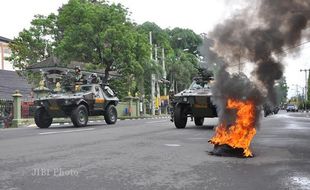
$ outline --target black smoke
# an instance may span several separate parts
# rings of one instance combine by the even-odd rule
[[[257,118],[256,127],[258,127],[259,115],[263,103],[267,101],[274,103],[276,102],[276,95],[274,89],[275,81],[281,78],[283,74],[284,67],[281,61],[285,55],[298,51],[298,48],[291,48],[297,46],[304,40],[310,38],[310,36],[305,28],[309,27],[310,13],[310,0],[257,0],[236,15],[226,20],[222,23],[216,26],[214,30],[207,35],[213,40],[212,55],[208,48],[203,49],[207,52],[208,61],[208,64],[213,63],[217,63],[219,59],[222,60],[216,72],[216,81],[213,90],[213,102],[217,105],[221,122],[229,122],[233,119],[229,111],[225,109],[228,97],[243,100],[250,100],[255,101]],[[238,70],[238,66],[245,64],[254,64],[254,69],[251,74],[250,78],[239,72],[232,72],[229,70]]]

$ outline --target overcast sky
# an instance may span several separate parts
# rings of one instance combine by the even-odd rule
[[[235,13],[245,5],[246,0],[181,0],[110,0],[110,2],[115,2],[120,3],[129,8],[131,15],[131,19],[139,24],[148,21],[154,22],[162,28],[172,28],[177,27],[193,29],[197,34],[202,33],[207,33],[212,30],[213,27],[224,19]],[[23,28],[27,28],[30,26],[30,22],[35,14],[40,14],[47,15],[52,12],[56,13],[59,7],[68,2],[68,0],[1,0],[0,22],[1,24],[0,36],[1,36],[13,39]],[[291,96],[296,94],[296,84],[303,87],[305,84],[304,73],[299,71],[301,69],[310,68],[310,44],[305,44],[303,50],[299,57],[291,57],[284,60],[286,67],[285,74],[288,84],[291,88],[289,91],[289,95]],[[298,89],[301,93],[301,87]]]

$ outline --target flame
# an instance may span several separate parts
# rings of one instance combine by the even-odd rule
[[[209,142],[216,145],[221,145],[225,144],[230,146],[234,148],[241,148],[244,150],[243,153],[245,157],[253,157],[252,153],[249,147],[252,140],[256,133],[256,129],[254,128],[255,114],[255,106],[254,102],[250,101],[240,101],[232,99],[228,99],[227,104],[227,109],[237,109],[237,116],[234,124],[228,127],[226,127],[225,123],[222,123],[217,126],[215,134]]]

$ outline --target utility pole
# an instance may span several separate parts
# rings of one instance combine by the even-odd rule
[[[160,95],[160,91],[159,80],[159,76],[156,76],[156,92],[157,90],[156,97],[156,106],[158,110],[158,114],[160,115],[161,114],[161,110],[160,106],[161,108]],[[155,63],[158,64],[158,51],[157,44],[155,44]]]
[[[152,32],[149,32],[149,36],[150,50],[150,59],[153,60],[153,54],[152,41]]]
[[[165,67],[165,52],[163,47],[162,49],[162,63],[163,73],[163,77],[166,81],[167,75]],[[165,86],[164,84],[164,96],[168,95],[167,94],[166,84]]]
[[[156,82],[155,74],[151,74],[151,115],[155,115],[155,80]]]
[[[239,53],[239,57],[238,70],[239,75],[241,72],[241,48],[240,46]]]
[[[0,55],[1,60],[1,64],[2,68],[0,69],[4,70],[4,59],[5,61],[4,54],[4,44],[3,46],[2,42],[0,42],[0,46],[1,56]]]
[[[299,85],[297,84],[293,84],[293,86],[295,86],[296,100],[296,104],[299,105]]]
[[[299,95],[299,87],[298,89],[299,85],[296,85],[296,93],[297,101],[298,103]]]
[[[155,92],[155,74],[151,74],[151,102],[150,100],[151,106],[150,105],[151,111],[151,115],[155,115],[155,96],[154,98]],[[152,62],[153,60],[153,55],[152,40],[152,32],[149,32],[149,37],[151,49],[150,47],[150,58]]]
[[[166,99],[167,93],[167,83],[166,85],[167,78],[166,80],[167,76],[166,70],[165,67],[165,52],[163,47],[162,50],[162,64],[163,72],[164,84],[163,82],[164,86],[164,95]],[[167,114],[167,107],[165,107],[165,111],[164,109],[165,114]]]
[[[305,92],[305,101],[308,101],[308,97],[309,99],[308,95],[307,97],[308,87],[307,72],[310,72],[310,69],[300,69],[300,72],[305,72],[305,90],[304,88]]]

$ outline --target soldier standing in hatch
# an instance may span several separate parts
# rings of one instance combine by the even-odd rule
[[[83,76],[81,72],[81,70],[79,66],[76,66],[75,69],[75,81],[76,85],[80,85],[83,84],[83,80],[84,82],[83,77]]]
[[[79,66],[75,66],[75,91],[79,91],[80,87],[80,85],[84,84],[85,80],[84,82],[84,78],[81,72],[81,70]]]
[[[171,119],[170,119],[173,123],[174,119],[174,108],[175,104],[174,99],[174,90],[172,89],[170,89],[169,94],[169,108]]]
[[[101,81],[97,75],[96,73],[92,73],[90,77],[91,79],[90,83],[93,84],[100,84],[101,82]]]

